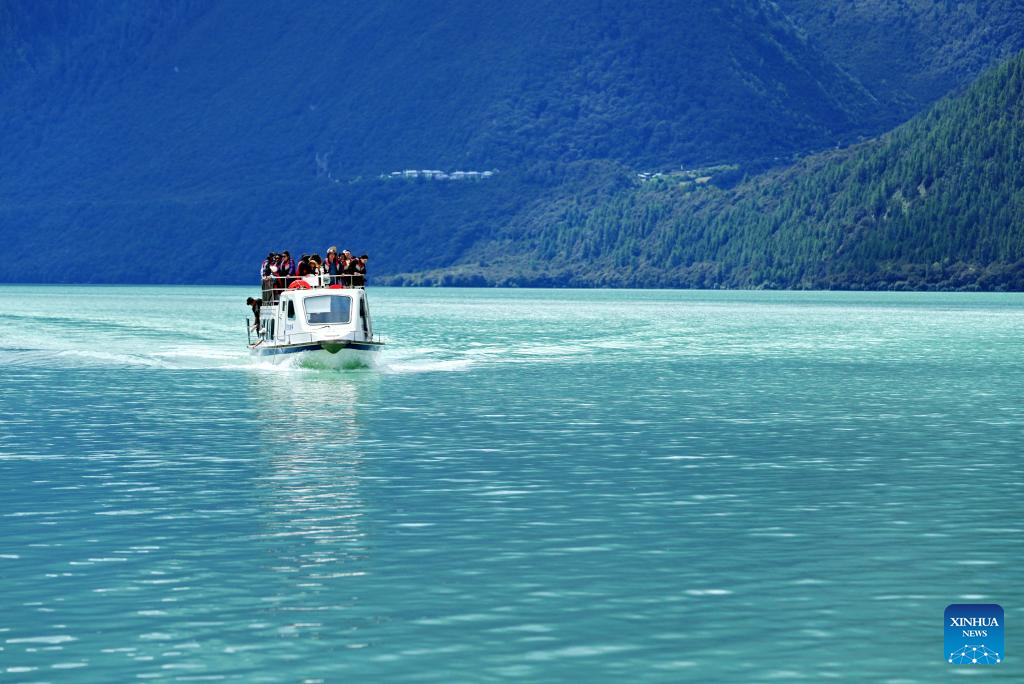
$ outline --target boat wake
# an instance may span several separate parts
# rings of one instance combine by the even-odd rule
[[[564,346],[556,348],[547,347],[510,349],[499,345],[475,346],[459,349],[427,346],[411,347],[396,345],[370,357],[337,355],[320,358],[302,354],[286,355],[277,358],[255,357],[246,350],[215,345],[205,342],[151,350],[138,345],[111,345],[107,349],[0,347],[0,365],[8,367],[25,367],[60,366],[68,369],[141,368],[172,370],[198,370],[251,371],[277,373],[371,371],[386,375],[463,372],[482,366],[568,362],[586,356],[588,350]]]
[[[399,374],[466,371],[473,365],[473,361],[466,359],[452,359],[446,360],[424,359],[390,360],[385,359],[379,366],[380,370],[387,374]]]
[[[71,349],[47,349],[9,348],[0,350],[0,366],[26,368],[36,367],[91,368],[119,368],[134,367],[157,368],[174,368],[173,364],[151,356],[110,351]]]

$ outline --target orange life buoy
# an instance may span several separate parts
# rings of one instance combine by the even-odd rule
[[[329,289],[344,289],[344,286],[336,283],[329,286]]]
[[[297,280],[289,285],[288,289],[309,289],[312,287],[308,283],[302,280]]]

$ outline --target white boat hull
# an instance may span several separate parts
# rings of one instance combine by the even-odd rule
[[[325,342],[293,345],[258,345],[251,347],[252,354],[261,360],[283,365],[290,365],[310,368],[343,369],[370,367],[374,366],[384,344],[376,343]]]

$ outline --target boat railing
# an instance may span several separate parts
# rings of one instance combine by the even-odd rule
[[[272,305],[277,303],[282,293],[298,288],[321,289],[365,289],[365,275],[312,275],[303,277],[293,276],[270,276],[262,279],[262,305]],[[299,286],[295,283],[304,283]]]

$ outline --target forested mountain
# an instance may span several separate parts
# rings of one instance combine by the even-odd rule
[[[1024,289],[1024,52],[986,73],[964,94],[944,100],[890,134],[855,147],[810,157],[787,169],[757,176],[727,190],[676,176],[650,180],[610,194],[593,206],[583,207],[572,199],[522,222],[507,238],[476,248],[476,262],[469,260],[457,269],[428,275],[430,281],[640,286],[899,289]],[[510,256],[508,244],[530,246]]]
[[[986,68],[1024,48],[1024,2],[1013,0],[774,0],[805,34],[812,43],[864,84],[896,119],[903,120],[953,90],[967,85]]]
[[[337,241],[374,252],[379,273],[450,262],[526,206],[553,195],[578,193],[593,164],[651,168],[740,160],[757,163],[848,141],[872,128],[872,96],[802,39],[788,20],[764,0],[655,0],[640,4],[583,0],[373,2],[318,0],[296,4],[282,0],[146,3],[110,0],[46,3],[13,0],[0,6],[0,69],[0,230],[15,251],[54,254],[66,268],[60,273],[24,274],[15,260],[0,261],[0,279],[140,280],[161,282],[242,281],[237,262],[256,263],[271,246],[311,251]],[[447,183],[443,187],[381,181],[379,174],[406,169],[499,171],[485,184]]]
[[[785,17],[763,0],[728,0],[716,3],[659,0],[638,4],[589,0],[532,0],[522,3],[426,1],[339,2],[221,1],[197,10],[191,3],[152,5],[111,1],[68,5],[66,16],[25,3],[20,13],[7,7],[4,33],[8,35],[2,134],[6,162],[21,166],[2,188],[59,187],[61,194],[92,198],[186,189],[233,190],[258,184],[309,180],[320,174],[346,179],[400,169],[512,169],[529,163],[611,159],[643,167],[771,157],[847,142],[870,126],[873,109],[865,90],[801,40]]]
[[[826,38],[825,15],[796,0],[654,0],[637,4],[606,0],[448,1],[276,0],[176,0],[160,3],[7,0],[0,5],[0,231],[15,258],[0,260],[0,281],[131,282],[247,282],[268,248],[314,251],[335,243],[370,252],[375,276],[448,272],[455,263],[463,281],[605,284],[597,269],[617,268],[627,244],[637,273],[623,284],[804,285],[815,281],[724,262],[732,253],[687,251],[690,237],[665,217],[679,217],[723,232],[722,244],[745,245],[747,207],[757,206],[758,186],[800,189],[795,180],[815,165],[846,164],[852,151],[807,159],[791,170],[753,176],[823,150],[840,150],[878,134],[930,95],[903,83],[891,91]],[[962,76],[1014,42],[1018,26],[994,49],[985,28],[1016,16],[977,2],[978,11],[935,29],[963,49],[951,71]],[[830,0],[836,21],[850,36],[860,35],[849,2]],[[891,67],[892,79],[919,79],[918,50]],[[658,240],[638,229],[629,206],[648,206],[645,224],[665,232]],[[714,279],[696,280],[683,271],[702,262],[717,263]],[[639,172],[674,172],[643,184],[637,185]],[[564,259],[539,274],[533,259]],[[602,244],[591,243],[587,231],[599,224]],[[735,229],[714,222],[727,213],[738,222]],[[39,256],[58,268],[30,269]],[[407,169],[442,171],[446,174],[397,174]],[[421,275],[401,276],[394,282],[420,282]]]

